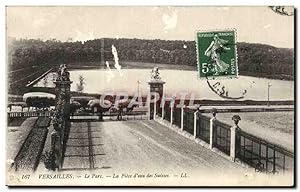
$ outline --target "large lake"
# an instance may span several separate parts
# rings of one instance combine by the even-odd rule
[[[122,69],[121,72],[114,70],[109,71],[104,69],[98,69],[96,70],[70,70],[70,77],[73,82],[71,86],[71,91],[76,91],[80,74],[84,79],[84,88],[83,92],[89,93],[108,94],[115,94],[118,92],[124,92],[130,95],[136,94],[138,90],[138,80],[139,82],[139,95],[147,95],[149,91],[149,87],[148,83],[151,73],[151,69]],[[220,87],[224,86],[228,91],[228,96],[236,97],[241,96],[244,91],[245,94],[243,100],[267,100],[268,92],[268,83],[271,83],[270,92],[270,100],[294,100],[294,81],[289,81],[277,80],[244,76],[240,76],[236,79],[209,80],[212,85],[219,81],[220,83]],[[206,80],[199,80],[197,76],[197,71],[170,70],[164,69],[166,70],[160,70],[161,78],[166,82],[164,86],[164,91],[169,97],[176,93],[179,98],[179,94],[183,92],[195,95],[195,99],[216,99],[218,100],[223,99],[210,89]],[[45,78],[40,80],[35,86],[53,86],[52,80],[55,79],[53,74],[49,73]]]

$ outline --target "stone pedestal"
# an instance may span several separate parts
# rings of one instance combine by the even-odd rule
[[[56,93],[56,104],[55,108],[60,110],[64,118],[69,119],[70,115],[70,88],[72,81],[55,81],[56,89],[55,87]]]
[[[236,135],[237,135],[237,131],[240,129],[238,125],[238,124],[241,119],[242,118],[238,115],[234,115],[232,118],[233,122],[234,125],[231,128],[231,138],[230,142],[231,140],[230,147],[230,156],[232,161],[235,161],[236,155],[236,142],[240,142]]]
[[[153,110],[155,109],[154,105],[156,105],[156,109],[157,111],[159,107],[163,96],[163,86],[165,83],[165,82],[159,79],[151,79],[148,83],[150,86],[150,96],[154,96],[156,92],[159,98],[156,98],[155,102],[151,102],[149,104],[149,119],[152,120],[154,116],[155,111]],[[150,100],[151,101],[152,99],[153,98],[149,98]]]
[[[55,137],[51,138],[53,140],[52,143],[53,146],[58,146],[59,149],[54,150],[55,155],[56,159],[56,163],[59,170],[62,167],[63,159],[62,160],[64,151],[65,143],[67,139],[70,127],[70,88],[72,81],[63,81],[59,80],[54,82],[56,86],[56,98],[55,115],[54,117],[57,123],[55,133]]]

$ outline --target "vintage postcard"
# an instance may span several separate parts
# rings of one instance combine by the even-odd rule
[[[207,187],[226,186],[291,187],[295,186],[295,59],[294,47],[295,41],[294,6],[217,6],[213,7],[187,6],[130,6],[114,7],[104,6],[6,6],[6,74],[7,78],[6,103],[6,185],[11,186],[185,186]]]

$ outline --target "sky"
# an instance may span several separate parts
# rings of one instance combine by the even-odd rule
[[[6,13],[7,35],[8,37],[41,39],[45,40],[54,38],[58,40],[65,41],[70,40],[75,41],[77,40],[82,41],[104,37],[121,38],[163,39],[168,40],[195,40],[195,32],[198,30],[214,30],[218,29],[222,30],[235,28],[237,32],[237,41],[241,42],[260,43],[272,45],[277,47],[294,48],[294,16],[284,16],[276,13],[268,7],[191,7],[101,7],[35,7],[7,7]]]

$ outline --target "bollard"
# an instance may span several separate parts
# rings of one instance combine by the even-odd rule
[[[234,123],[234,124],[231,128],[231,135],[230,150],[230,157],[232,161],[235,161],[236,147],[236,131],[239,127],[238,124],[241,119],[239,115],[234,115],[232,118],[232,119]]]

